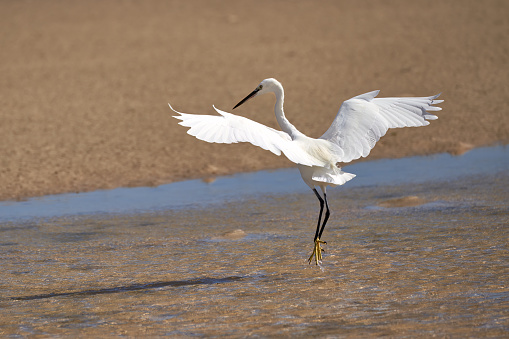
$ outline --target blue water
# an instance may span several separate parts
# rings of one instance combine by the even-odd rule
[[[210,183],[199,180],[184,181],[153,187],[121,188],[95,191],[86,193],[50,195],[19,202],[0,202],[0,221],[17,220],[28,218],[43,218],[82,214],[119,213],[129,213],[180,208],[194,208],[220,204],[226,201],[242,199],[260,194],[279,194],[304,192],[310,189],[301,180],[299,171],[295,168],[254,172],[221,177]],[[509,170],[509,153],[506,145],[474,149],[460,156],[452,156],[446,153],[434,155],[362,162],[344,167],[343,170],[358,175],[345,185],[344,189],[351,187],[374,186],[429,182],[430,181],[446,181],[465,176],[473,176],[491,174]]]

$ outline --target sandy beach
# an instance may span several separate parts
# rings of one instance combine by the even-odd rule
[[[455,154],[471,147],[509,142],[509,115],[507,111],[509,68],[508,19],[509,5],[508,1],[429,1],[423,2],[315,1],[189,1],[185,2],[157,1],[132,2],[120,1],[88,1],[74,2],[52,0],[48,1],[5,1],[0,3],[0,98],[0,200],[13,200],[55,193],[88,191],[113,187],[155,185],[191,178],[198,178],[239,172],[293,166],[289,161],[250,145],[211,145],[190,137],[171,115],[167,102],[183,112],[213,114],[212,105],[228,111],[264,78],[275,77],[285,86],[285,112],[296,127],[309,136],[318,137],[328,128],[342,101],[359,94],[380,88],[380,96],[425,96],[442,92],[443,104],[439,119],[426,128],[391,130],[372,151],[370,159],[448,152]],[[273,112],[274,98],[266,96],[240,107],[237,113],[277,129]]]

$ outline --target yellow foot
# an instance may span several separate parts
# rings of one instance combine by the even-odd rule
[[[314,256],[315,258],[315,262],[317,266],[320,260],[322,260],[322,251],[325,251],[321,248],[321,244],[326,244],[326,242],[319,239],[316,239],[315,242],[314,249],[311,255],[308,260],[309,264],[310,264],[313,258]]]

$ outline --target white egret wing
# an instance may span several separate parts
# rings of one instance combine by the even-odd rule
[[[362,157],[366,157],[379,139],[384,136],[389,128],[412,127],[429,125],[429,121],[439,118],[428,112],[442,109],[431,105],[443,102],[443,100],[435,100],[440,94],[428,97],[375,98],[380,91],[373,91],[355,97],[345,101],[341,106],[335,119],[330,127],[320,138],[327,140],[339,146],[337,150],[339,162],[348,162]]]
[[[323,165],[314,158],[304,152],[291,138],[286,132],[279,131],[244,117],[235,115],[218,109],[213,106],[220,116],[181,113],[175,110],[169,105],[172,110],[180,115],[173,117],[182,121],[178,124],[190,128],[187,133],[201,140],[213,143],[229,143],[248,142],[254,145],[270,151],[278,156],[283,152],[288,159],[295,163],[310,166]]]

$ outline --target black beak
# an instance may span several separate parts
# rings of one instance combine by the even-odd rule
[[[232,108],[234,109],[241,105],[250,99],[254,97],[258,93],[259,89],[258,88],[256,89],[243,99],[236,105]]]

